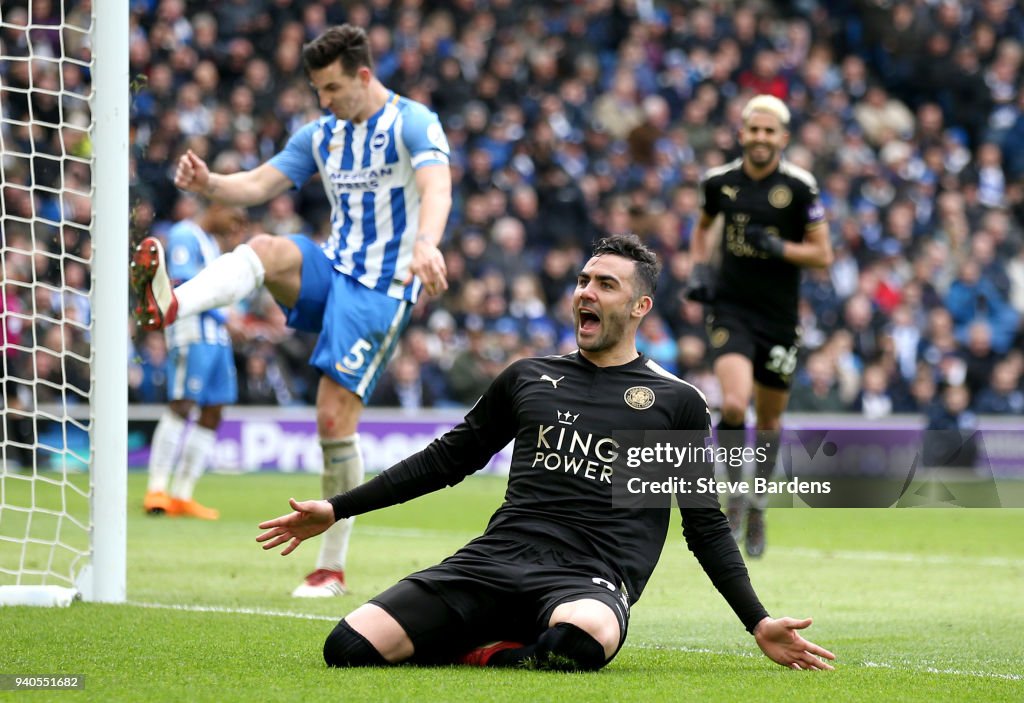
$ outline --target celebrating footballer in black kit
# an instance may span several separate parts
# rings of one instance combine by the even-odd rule
[[[499,375],[460,424],[424,449],[356,488],[323,501],[289,501],[294,512],[260,524],[265,550],[285,544],[282,554],[289,554],[304,540],[323,532],[336,520],[399,503],[458,482],[483,466],[512,439],[515,443],[505,499],[491,519],[485,533],[437,565],[411,575],[343,618],[325,641],[324,658],[330,666],[455,663],[563,670],[598,670],[610,661],[626,639],[630,607],[638,600],[658,561],[668,529],[670,511],[622,507],[613,501],[619,447],[612,435],[622,430],[709,430],[708,408],[701,393],[636,352],[635,336],[639,323],[650,310],[658,272],[657,258],[634,235],[602,239],[580,274],[572,303],[579,351],[568,355],[519,360]],[[769,659],[796,669],[827,669],[833,654],[798,635],[812,621],[770,617],[758,599],[721,509],[681,509],[684,538],[706,572]]]
[[[707,322],[715,373],[722,387],[721,419],[718,428],[718,444],[731,448],[745,444],[745,414],[753,396],[758,446],[766,449],[766,460],[756,465],[758,478],[768,478],[774,467],[781,430],[781,417],[788,401],[791,378],[796,367],[799,341],[798,310],[800,267],[827,267],[834,258],[814,176],[782,159],[782,151],[788,142],[789,109],[775,97],[759,94],[744,106],[740,136],[743,158],[708,172],[702,184],[702,214],[692,237],[691,252],[695,265],[687,293],[691,299],[708,305]],[[748,508],[745,496],[730,496],[727,515],[737,542],[745,536],[748,556],[761,557],[765,546],[764,513],[767,496],[763,492],[752,497]],[[709,231],[718,216],[722,218],[721,265],[716,278],[710,267]],[[740,481],[742,468],[729,465],[730,481]],[[746,512],[746,535],[741,531]]]

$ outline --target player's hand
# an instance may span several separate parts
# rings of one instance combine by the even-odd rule
[[[192,192],[201,193],[207,188],[210,178],[210,172],[206,163],[191,150],[189,150],[179,158],[175,174],[174,183],[177,188]]]
[[[769,233],[763,226],[752,224],[748,224],[744,230],[744,238],[746,242],[755,249],[766,254],[770,257],[783,259],[784,245],[783,241],[779,236]]]
[[[412,281],[412,276],[419,276],[425,291],[430,295],[439,295],[448,289],[446,264],[443,255],[437,247],[421,236],[418,236],[415,242],[412,261],[410,265],[410,276],[406,279],[406,284]]]
[[[704,263],[700,263],[693,266],[690,276],[684,291],[684,296],[691,301],[708,304],[713,303],[715,296],[715,278],[714,273],[709,265]]]
[[[830,670],[834,668],[823,659],[835,660],[835,654],[803,638],[797,631],[808,627],[813,622],[811,618],[800,620],[787,617],[776,619],[766,617],[759,622],[753,633],[759,647],[766,656],[780,665],[799,670]]]
[[[327,500],[312,500],[299,502],[290,497],[289,503],[294,512],[260,523],[258,528],[267,530],[256,538],[256,542],[267,542],[263,546],[264,550],[272,549],[286,542],[287,546],[281,552],[282,556],[288,555],[307,539],[325,532],[335,521],[333,506]]]

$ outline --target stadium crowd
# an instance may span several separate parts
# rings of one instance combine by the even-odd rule
[[[707,361],[702,307],[681,297],[691,265],[687,247],[699,208],[698,182],[706,170],[738,157],[739,109],[753,93],[769,93],[784,100],[793,113],[788,159],[817,176],[837,258],[830,270],[806,272],[802,291],[803,355],[789,408],[794,411],[855,411],[871,417],[933,409],[945,388],[966,389],[974,413],[1024,413],[1024,93],[1020,90],[1024,57],[1024,12],[1010,0],[715,2],[460,0],[449,1],[227,0],[214,4],[181,0],[133,0],[130,51],[132,83],[132,223],[135,240],[193,214],[198,205],[172,186],[176,156],[191,148],[220,172],[252,168],[280,150],[288,134],[320,112],[301,68],[300,46],[330,25],[345,21],[367,27],[383,84],[438,111],[452,147],[454,205],[443,247],[452,287],[441,298],[424,297],[372,404],[418,407],[470,405],[499,370],[517,358],[574,349],[569,302],[576,273],[592,240],[601,233],[637,232],[665,261],[656,310],[640,328],[641,351],[704,390],[713,408],[720,396]],[[88,94],[88,71],[69,62],[1,60],[4,141],[35,159],[5,156],[4,223],[3,335],[11,375],[32,379],[51,372],[51,354],[13,352],[7,342],[32,335],[56,353],[82,344],[83,329],[61,322],[69,316],[88,316],[86,289],[88,198],[39,188],[83,183],[82,165],[58,157],[90,154],[82,96]],[[316,384],[306,363],[313,340],[285,329],[280,312],[265,292],[236,313],[233,324],[243,402],[312,405]],[[32,0],[30,10],[7,7],[0,35],[4,56],[59,54],[60,48],[88,57],[81,33],[59,29],[51,0]],[[253,232],[325,236],[330,206],[317,182],[250,211]],[[136,335],[130,393],[136,403],[165,400],[162,332]],[[17,283],[61,280],[55,256],[72,254],[57,291]],[[46,114],[59,127],[34,129],[20,123]],[[34,333],[7,311],[39,314]],[[82,0],[72,12],[89,14],[89,1]],[[54,388],[39,386],[39,401]]]

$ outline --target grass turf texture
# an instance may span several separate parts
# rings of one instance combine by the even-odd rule
[[[628,641],[613,663],[598,674],[558,674],[458,667],[327,670],[319,649],[337,618],[413,570],[434,563],[480,532],[503,494],[503,478],[475,477],[454,488],[358,519],[349,558],[351,596],[320,601],[295,600],[287,595],[314,562],[318,544],[305,544],[289,558],[262,552],[254,540],[257,521],[286,511],[286,498],[318,495],[318,477],[302,475],[206,476],[196,497],[223,512],[219,523],[146,517],[140,509],[145,476],[130,475],[128,606],[77,603],[66,609],[0,608],[0,674],[85,674],[85,691],[0,692],[0,699],[138,701],[289,701],[314,698],[353,701],[493,700],[726,701],[749,700],[1021,700],[1024,696],[1024,608],[1024,543],[1020,541],[1022,510],[774,510],[770,515],[767,557],[749,565],[754,583],[772,614],[816,617],[808,637],[838,654],[837,671],[822,673],[787,671],[764,658],[684,547],[675,517],[661,565],[633,614]]]

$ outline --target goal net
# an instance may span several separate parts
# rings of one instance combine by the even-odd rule
[[[2,388],[0,451],[0,604],[64,604],[74,595],[101,601],[124,601],[125,474],[127,339],[127,49],[122,60],[117,54],[125,40],[112,40],[113,32],[127,33],[127,10],[108,0],[17,0],[0,4],[0,373]]]

